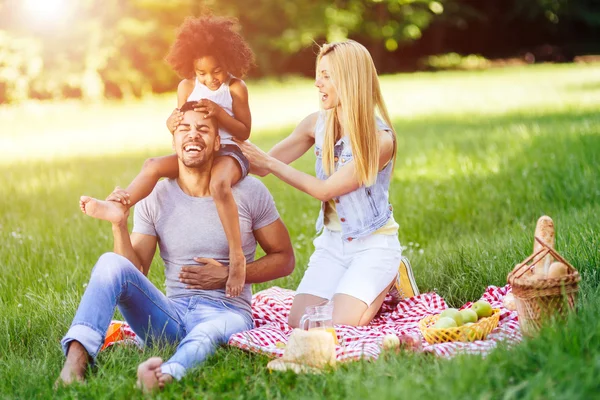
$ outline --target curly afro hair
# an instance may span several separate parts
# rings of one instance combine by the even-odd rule
[[[166,58],[166,62],[183,78],[191,79],[195,76],[194,61],[205,56],[215,56],[226,71],[237,77],[244,77],[248,71],[254,64],[254,55],[248,44],[238,32],[239,25],[237,19],[207,15],[199,17],[188,17],[178,29],[177,36]]]

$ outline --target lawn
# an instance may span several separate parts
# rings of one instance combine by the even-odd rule
[[[427,355],[387,355],[374,362],[355,362],[318,376],[268,373],[266,357],[221,347],[215,356],[157,397],[164,398],[383,398],[458,398],[463,399],[594,398],[600,390],[600,273],[600,64],[584,65],[544,65],[474,72],[418,73],[382,77],[384,94],[398,133],[399,151],[391,192],[400,239],[414,267],[415,276],[422,291],[438,291],[453,307],[477,299],[488,285],[505,285],[507,273],[532,251],[532,236],[538,216],[551,215],[557,227],[557,248],[583,274],[577,313],[544,328],[540,335],[510,349],[501,347],[485,358],[465,355],[447,361]],[[86,385],[53,391],[52,386],[63,362],[59,341],[69,326],[96,258],[113,247],[108,224],[82,216],[76,204],[81,193],[104,198],[115,185],[125,186],[137,173],[146,157],[170,152],[170,137],[163,124],[174,105],[174,94],[139,101],[101,104],[55,103],[0,108],[0,241],[0,398],[97,398],[128,399],[144,397],[134,387],[136,365],[153,354],[168,357],[172,349],[139,351],[122,347],[102,354]],[[267,150],[317,105],[316,91],[309,80],[251,82],[249,86],[254,123],[252,140]],[[299,282],[311,253],[318,202],[269,176],[263,180],[272,193],[296,249],[297,267],[291,276],[253,288],[256,292],[273,284],[294,289]],[[161,261],[156,257],[149,277],[159,287],[163,287]],[[314,156],[308,154],[294,164],[309,173],[313,168]]]

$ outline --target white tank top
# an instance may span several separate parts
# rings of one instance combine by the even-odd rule
[[[229,87],[232,78],[231,74],[228,79],[224,82],[221,85],[217,90],[213,91],[198,81],[196,77],[194,89],[188,97],[187,101],[198,101],[202,99],[207,99],[212,101],[224,109],[230,116],[234,117],[232,106],[232,99]],[[225,129],[219,128],[219,133],[221,140],[221,144],[236,144],[232,139],[234,137]]]

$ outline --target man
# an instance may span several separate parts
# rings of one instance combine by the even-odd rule
[[[146,390],[162,387],[173,379],[180,379],[188,369],[201,363],[219,344],[226,343],[232,334],[252,328],[251,307],[251,285],[247,284],[240,297],[227,298],[224,290],[229,271],[220,263],[227,263],[229,248],[214,202],[209,193],[210,171],[220,143],[215,120],[193,110],[194,103],[186,103],[182,108],[185,118],[173,134],[173,147],[178,157],[180,177],[159,182],[153,192],[135,207],[133,233],[128,234],[126,213],[118,222],[113,220],[114,252],[102,255],[94,268],[71,327],[61,342],[67,358],[57,382],[67,383],[83,379],[89,361],[96,358],[116,305],[134,331],[148,344],[160,338],[178,344],[176,352],[166,363],[154,356],[138,367],[138,382]],[[264,282],[288,275],[293,271],[295,260],[288,232],[280,219],[270,194],[261,182],[249,176],[232,189],[238,206],[243,249],[248,263],[246,283]],[[146,278],[157,244],[164,262],[167,288],[166,296]],[[257,240],[265,252],[265,256],[253,262]],[[94,207],[95,198],[81,197],[85,207]],[[194,267],[181,267],[197,263],[203,265]]]

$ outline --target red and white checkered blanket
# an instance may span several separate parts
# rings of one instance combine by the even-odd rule
[[[375,359],[380,355],[383,337],[388,334],[410,334],[422,340],[423,351],[430,352],[442,357],[451,357],[460,353],[485,355],[495,348],[498,342],[516,343],[522,340],[516,312],[506,309],[502,303],[504,296],[510,292],[510,285],[502,287],[489,286],[481,298],[489,302],[493,308],[501,309],[499,324],[485,339],[472,342],[453,342],[430,345],[422,337],[418,328],[418,322],[426,316],[439,313],[447,308],[444,299],[435,293],[427,293],[403,300],[394,307],[391,303],[391,297],[387,296],[379,313],[369,326],[359,327],[340,325],[335,327],[340,344],[336,346],[337,360],[342,361],[361,359]],[[229,341],[229,345],[250,351],[262,353],[279,358],[284,352],[284,346],[277,347],[277,342],[286,343],[293,329],[287,325],[287,318],[293,301],[294,291],[277,287],[273,287],[254,294],[252,301],[252,309],[255,328],[233,335]],[[128,325],[119,321],[112,322],[124,324],[120,327],[121,336],[116,340],[108,340],[103,348],[124,340],[141,345]],[[467,303],[462,308],[469,308],[472,303]]]
[[[472,342],[453,342],[430,345],[422,337],[418,328],[418,322],[426,316],[439,313],[447,308],[444,299],[435,293],[427,293],[403,300],[395,308],[391,304],[391,297],[387,296],[378,315],[368,326],[358,327],[339,325],[335,327],[340,344],[336,349],[338,361],[361,359],[375,359],[380,355],[383,337],[388,334],[410,334],[422,340],[423,350],[440,356],[451,357],[459,353],[479,354],[484,355],[491,351],[501,341],[512,343],[518,342],[522,339],[516,312],[506,309],[502,303],[504,296],[510,292],[510,286],[501,287],[489,286],[481,299],[488,301],[495,308],[501,309],[498,326],[483,340]],[[277,357],[284,354],[284,346],[277,346],[278,342],[286,343],[293,329],[287,325],[287,319],[293,299],[294,291],[273,287],[253,295],[252,308],[255,328],[232,336],[229,341],[229,345]],[[472,303],[467,303],[462,308],[469,308]]]

